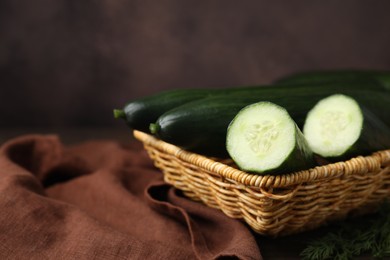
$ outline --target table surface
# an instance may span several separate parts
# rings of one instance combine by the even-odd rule
[[[53,134],[59,136],[64,144],[75,144],[86,141],[99,139],[102,140],[112,140],[120,142],[131,142],[136,141],[132,136],[130,132],[122,127],[117,128],[111,127],[78,127],[56,128],[47,128],[42,127],[38,128],[4,128],[0,129],[0,144],[12,138],[23,135],[30,134]],[[309,241],[320,237],[328,231],[328,227],[323,227],[315,230],[279,238],[273,238],[261,236],[257,234],[254,234],[258,243],[262,256],[266,259],[300,259],[300,253],[306,246]],[[371,259],[366,257],[360,257],[359,259]]]

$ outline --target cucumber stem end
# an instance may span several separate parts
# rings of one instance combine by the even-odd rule
[[[124,111],[119,109],[115,109],[113,110],[114,118],[118,119],[119,118],[125,119],[126,117],[126,115]]]
[[[149,129],[152,134],[157,134],[160,128],[158,124],[154,123],[152,123],[149,125]]]

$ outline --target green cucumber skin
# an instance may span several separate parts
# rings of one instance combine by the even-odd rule
[[[157,94],[148,96],[129,102],[124,106],[123,111],[125,116],[125,120],[127,124],[130,128],[135,129],[146,132],[149,132],[149,123],[156,121],[159,116],[164,112],[175,107],[183,104],[189,102],[202,98],[206,97],[213,92],[209,89],[175,89],[161,92]]]
[[[187,150],[210,156],[223,157],[227,157],[227,152],[225,146],[227,128],[233,118],[241,109],[250,104],[261,101],[267,101],[272,102],[286,109],[300,128],[302,128],[308,111],[321,99],[331,94],[338,93],[346,94],[355,98],[360,103],[364,104],[376,114],[380,115],[380,119],[390,124],[390,117],[387,106],[390,102],[390,94],[381,92],[362,90],[364,86],[360,86],[355,89],[347,89],[341,90],[340,86],[346,86],[343,84],[333,84],[326,87],[313,89],[303,88],[299,91],[280,92],[275,87],[275,91],[252,93],[249,95],[239,95],[220,97],[211,97],[188,103],[171,110],[165,113],[159,117],[155,124],[157,130],[155,133],[159,138],[167,142],[178,146]]]
[[[277,95],[284,95],[285,91],[289,92],[296,91],[307,91],[308,87],[307,85],[297,84],[290,84],[286,85],[282,84],[281,85],[253,86],[246,86],[215,89],[176,89],[160,92],[156,94],[137,99],[127,103],[122,110],[124,115],[123,117],[130,128],[146,132],[148,132],[149,124],[155,122],[160,115],[167,111],[183,104],[211,96],[240,95],[269,95],[274,92]],[[348,89],[360,88],[359,85],[363,83],[360,81],[351,80],[351,81],[343,83],[344,85],[339,84],[337,88]],[[365,82],[364,87],[374,90],[383,91],[383,87],[378,82],[370,81]],[[332,85],[328,82],[324,83],[320,82],[309,85],[311,88],[321,89],[330,85]],[[119,115],[120,110],[116,110],[116,115]]]
[[[210,104],[208,98],[200,102],[192,102],[171,110],[159,117],[155,124],[157,126],[157,130],[154,134],[162,140],[180,147],[187,150],[205,155],[224,158],[228,157],[227,149],[221,149],[221,144],[225,145],[226,139],[226,133],[227,127],[232,119],[238,111],[248,105],[248,102],[237,102],[232,106],[226,104],[224,98],[221,102],[210,97]]]
[[[339,82],[355,80],[356,81],[368,81],[372,80],[377,82],[386,90],[390,91],[390,71],[361,70],[325,70],[323,71],[309,71],[297,73],[292,74],[281,78],[275,81],[275,84],[309,84],[325,82]]]
[[[124,119],[130,128],[145,132],[149,132],[149,125],[157,120],[160,115],[169,110],[187,103],[214,95],[224,95],[236,92],[245,93],[245,92],[254,90],[262,86],[244,86],[242,87],[238,87],[222,89],[175,89],[164,91],[128,102],[123,108],[122,110],[115,109],[114,114],[118,115],[120,114],[124,116],[115,116],[115,117]]]

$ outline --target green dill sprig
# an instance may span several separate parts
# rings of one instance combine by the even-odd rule
[[[355,257],[362,255],[368,255],[379,259],[390,256],[390,203],[384,203],[375,215],[365,216],[352,220],[348,220],[337,223],[330,232],[320,238],[310,242],[307,246],[301,253],[302,260],[323,260],[328,259],[343,260],[352,259]]]

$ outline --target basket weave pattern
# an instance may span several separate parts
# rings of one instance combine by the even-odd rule
[[[296,233],[315,228],[333,220],[346,218],[349,214],[361,214],[366,213],[386,198],[390,197],[390,150],[380,151],[365,157],[357,157],[347,161],[330,164],[303,171],[281,175],[258,175],[246,173],[234,167],[233,162],[229,160],[219,161],[196,154],[188,152],[142,132],[134,131],[135,138],[141,141],[156,166],[162,170],[166,182],[183,191],[186,196],[196,201],[200,201],[211,207],[219,209],[232,218],[242,219],[256,232],[264,235],[279,236]]]

